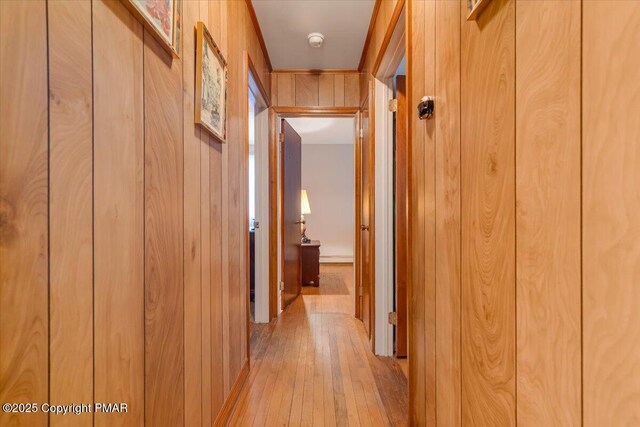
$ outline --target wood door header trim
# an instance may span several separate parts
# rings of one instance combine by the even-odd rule
[[[310,74],[314,75],[331,74],[358,74],[361,72],[357,69],[279,69],[271,71],[274,74]]]
[[[268,107],[272,106],[271,105],[271,101],[269,93],[264,87],[257,70],[251,58],[251,57],[247,51],[245,51],[245,56],[247,60],[248,65],[247,72],[253,74],[255,80],[259,91]]]
[[[273,69],[263,36],[256,13],[251,0],[244,0],[248,8],[249,14],[258,38],[259,43],[265,59],[269,72],[273,72]]]
[[[375,26],[375,23],[383,0],[376,0],[372,13],[371,18],[369,25],[367,34],[358,67],[358,72],[363,70],[367,54],[368,47],[369,47]]]
[[[275,113],[289,117],[319,116],[322,117],[345,116],[355,116],[360,109],[356,107],[271,107]]]
[[[395,31],[401,15],[405,4],[405,0],[398,0],[395,7],[391,18],[386,30],[380,49],[376,57],[372,71],[372,75],[376,76],[378,72],[383,59],[387,52],[388,47]]]

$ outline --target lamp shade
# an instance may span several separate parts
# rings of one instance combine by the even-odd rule
[[[301,192],[301,213],[302,215],[311,214],[310,206],[306,190],[302,189]]]

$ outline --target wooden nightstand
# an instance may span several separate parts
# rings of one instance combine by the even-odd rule
[[[301,243],[302,285],[308,285],[319,286],[319,268],[320,246],[320,241],[316,240],[313,240],[309,243]]]

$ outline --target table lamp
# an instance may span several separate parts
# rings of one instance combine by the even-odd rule
[[[302,189],[301,192],[301,215],[302,233],[302,237],[301,239],[302,243],[309,243],[312,241],[306,235],[306,224],[304,218],[304,214],[311,214],[309,202],[306,190]]]

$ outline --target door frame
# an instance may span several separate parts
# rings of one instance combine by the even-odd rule
[[[363,171],[362,164],[363,118],[363,111],[368,111],[368,157],[370,165],[368,169],[369,219],[368,223],[369,229],[369,269],[368,273],[369,281],[369,296],[370,300],[369,315],[369,342],[372,353],[376,354],[376,329],[376,321],[378,317],[376,311],[376,278],[374,266],[376,261],[375,244],[376,240],[375,211],[376,190],[375,151],[375,96],[373,78],[366,83],[366,93],[361,102],[359,123],[357,127],[357,140],[355,156],[356,162],[356,260],[354,264],[356,275],[354,297],[354,303],[356,307],[356,317],[364,322],[362,310],[363,292],[361,272],[362,256],[362,236],[361,232],[362,218],[362,179]]]
[[[260,75],[251,58],[247,51],[243,51],[243,84],[242,88],[243,94],[243,121],[244,159],[245,183],[243,191],[244,195],[244,200],[247,205],[244,210],[245,238],[244,237],[245,279],[246,296],[245,300],[246,310],[245,314],[246,320],[246,360],[247,366],[250,366],[250,335],[251,322],[250,318],[250,252],[249,213],[248,207],[249,193],[248,179],[249,161],[249,97],[250,87],[253,92],[260,94],[267,109],[271,106],[271,102],[269,94],[265,89],[260,79]],[[268,236],[269,241],[273,240],[272,236]]]
[[[260,185],[262,175],[268,174],[268,109],[271,103],[268,95],[259,79],[259,75],[248,53],[245,50],[246,72],[247,83],[246,106],[246,139],[245,149],[247,170],[248,172],[249,148],[249,139],[250,107],[248,99],[249,93],[253,94],[256,100],[256,109],[254,116],[254,134],[255,141],[254,145],[256,162],[254,166],[256,173],[260,172],[261,176],[256,175],[255,191],[257,196],[255,201],[256,211],[260,213],[261,221],[269,211],[268,189]],[[254,322],[263,323],[270,321],[269,312],[270,297],[268,286],[268,279],[265,284],[261,279],[265,272],[269,275],[270,267],[267,259],[269,252],[263,250],[266,242],[267,248],[271,238],[268,228],[262,228],[260,234],[255,234],[255,295],[256,296]],[[247,262],[251,262],[247,248]],[[249,186],[247,181],[247,200]],[[250,220],[247,215],[247,225]],[[249,238],[247,233],[247,243]]]
[[[284,260],[281,254],[284,222],[283,215],[283,198],[281,192],[283,175],[282,170],[282,154],[281,143],[279,139],[279,132],[278,119],[301,117],[354,117],[356,124],[356,129],[360,129],[360,109],[356,107],[281,107],[271,106],[269,110],[269,205],[278,209],[270,209],[269,218],[269,235],[278,237],[270,239],[269,251],[270,261],[270,314],[273,319],[282,311],[279,284],[284,266]],[[359,147],[359,132],[356,130],[354,150]],[[357,236],[360,227],[358,214],[356,220],[354,232]],[[354,262],[354,268],[358,260],[358,254],[356,250]],[[356,160],[356,189],[358,184],[357,165]],[[356,198],[356,213],[359,206]]]
[[[376,153],[372,157],[374,161],[374,221],[376,225],[376,231],[374,244],[375,271],[372,276],[374,281],[372,299],[374,306],[374,327],[372,333],[372,347],[377,355],[393,356],[394,352],[394,327],[388,321],[388,313],[394,311],[394,286],[393,282],[394,258],[393,229],[395,224],[393,220],[393,133],[393,113],[388,109],[389,101],[393,98],[392,79],[403,57],[409,61],[410,51],[407,45],[409,38],[407,30],[407,9],[405,0],[399,0],[396,4],[371,73],[368,77],[370,81],[368,86],[370,115],[370,141]],[[411,294],[411,265],[408,265],[407,297],[408,301]],[[407,318],[411,317],[410,306],[407,300]],[[407,75],[407,93],[410,86],[410,80]]]

